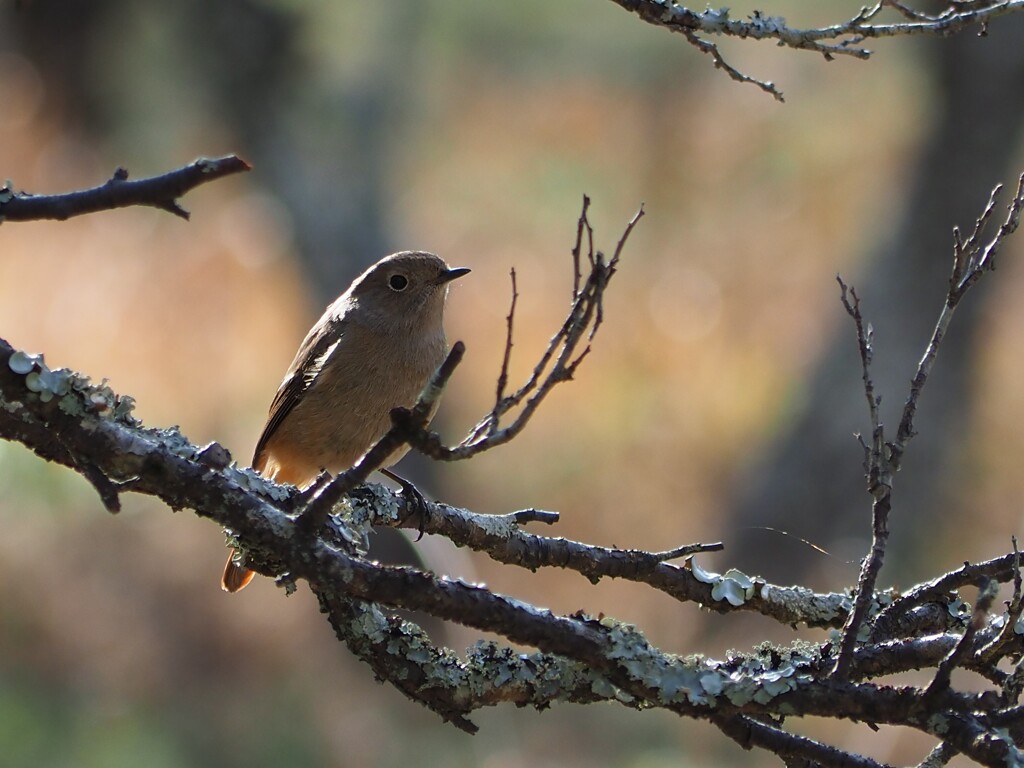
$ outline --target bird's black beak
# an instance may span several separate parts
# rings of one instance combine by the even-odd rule
[[[436,281],[436,285],[443,285],[467,274],[471,271],[469,268],[461,267],[459,268],[451,268],[439,275]]]

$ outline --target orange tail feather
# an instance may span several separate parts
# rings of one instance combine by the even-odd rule
[[[233,551],[229,556],[222,576],[221,585],[223,590],[230,593],[234,593],[239,591],[248,585],[255,575],[254,571],[239,565],[235,561],[235,555]]]

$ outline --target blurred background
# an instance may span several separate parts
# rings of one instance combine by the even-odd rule
[[[575,220],[586,192],[599,244],[610,250],[641,201],[647,205],[607,299],[606,324],[575,382],[557,389],[518,441],[467,463],[438,466],[410,459],[400,467],[437,498],[485,513],[535,506],[563,513],[555,534],[600,544],[661,550],[692,541],[724,540],[727,550],[700,563],[833,590],[853,584],[871,525],[854,431],[868,430],[852,329],[838,302],[837,271],[858,287],[877,335],[876,379],[892,426],[946,290],[952,226],[969,228],[997,181],[1012,186],[1020,168],[1024,17],[999,20],[985,37],[877,42],[871,62],[823,58],[748,41],[721,45],[732,65],[780,85],[787,104],[731,81],[684,41],[599,0],[347,3],[306,0],[25,0],[0,2],[0,175],[27,192],[55,193],[97,185],[122,165],[136,177],[164,172],[200,156],[237,152],[255,165],[252,173],[202,187],[184,199],[191,223],[145,208],[0,228],[0,337],[138,398],[138,415],[153,427],[177,424],[195,442],[218,440],[246,463],[280,378],[308,326],[363,267],[395,249],[424,248],[474,272],[449,297],[448,334],[469,347],[435,424],[453,442],[489,408],[501,356],[512,266],[520,281],[514,373],[527,373],[568,305]],[[707,725],[610,705],[478,712],[479,736],[467,737],[382,685],[348,656],[304,590],[289,598],[263,578],[234,599],[219,591],[224,537],[214,526],[145,498],[127,497],[120,516],[107,516],[86,481],[11,444],[0,444],[0,763],[11,768],[207,767],[586,766],[775,765],[768,755],[745,753]],[[885,584],[909,585],[957,564],[1004,553],[1019,526],[1024,438],[1022,248],[1020,234],[956,319],[922,403],[917,432],[898,482]],[[715,654],[793,635],[756,616],[710,617],[636,585],[503,567],[424,543],[434,569],[487,581],[492,588],[563,612],[581,609],[637,622],[666,650]],[[889,762],[917,761],[930,744],[910,733],[811,721],[794,728]],[[855,14],[862,3],[733,2],[734,17],[761,8],[803,27],[836,22]],[[474,633],[450,626],[445,638],[456,649],[475,642]]]

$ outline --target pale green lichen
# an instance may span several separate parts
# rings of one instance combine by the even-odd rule
[[[414,624],[404,621],[396,623],[393,617],[389,619],[377,608],[369,607],[361,611],[359,615],[349,626],[348,634],[365,638],[374,645],[383,645],[384,650],[389,656],[405,658],[421,669],[428,679],[425,683],[428,687],[440,680],[445,687],[455,688],[465,684],[465,670],[454,653],[447,649],[435,648],[426,634]],[[399,679],[407,679],[408,671],[400,668],[397,674]]]
[[[401,518],[401,505],[398,498],[384,486],[376,483],[367,483],[364,487],[368,493],[361,493],[344,501],[344,505],[336,506],[334,513],[347,515],[353,526],[360,527],[367,527],[381,523],[398,522]]]
[[[943,713],[935,713],[930,715],[926,722],[927,726],[929,732],[935,735],[942,736],[949,732],[949,724],[948,717]]]
[[[285,590],[286,598],[296,593],[298,589],[298,585],[294,578],[290,573],[283,573],[275,579],[275,584]]]
[[[699,682],[702,689],[709,694],[716,697],[722,692],[725,686],[725,681],[722,675],[717,671],[712,671],[704,674],[699,677]]]
[[[817,654],[808,655],[794,649],[787,652],[769,647],[759,649],[759,655],[726,662],[707,662],[716,667],[713,673],[702,678],[702,683],[708,692],[717,691],[724,695],[733,705],[742,706],[753,702],[766,705],[778,696],[795,690],[815,679],[809,668]]]
[[[136,405],[134,397],[123,395],[118,398],[113,410],[113,415],[116,420],[124,422],[130,420],[135,421],[131,415]]]
[[[25,385],[28,390],[37,394],[42,402],[49,402],[56,397],[60,399],[58,406],[62,412],[72,415],[82,415],[86,412],[102,416],[109,416],[120,422],[134,426],[140,423],[131,415],[135,401],[129,397],[119,397],[107,384],[105,380],[98,385],[92,385],[89,378],[65,368],[52,370],[47,366],[43,354],[32,354],[19,350],[12,353],[8,360],[8,367],[14,372],[25,376]]]
[[[159,441],[163,448],[176,456],[188,460],[195,460],[200,452],[199,448],[191,443],[183,434],[178,426],[169,427],[152,430],[153,436]]]
[[[599,623],[606,631],[606,636],[612,645],[606,655],[611,659],[616,660],[629,676],[657,694],[660,701],[666,704],[684,702],[697,705],[713,705],[714,701],[708,698],[700,682],[701,670],[690,661],[685,661],[672,654],[664,654],[650,646],[642,634],[633,626],[605,616]]]
[[[950,616],[960,620],[965,620],[971,616],[972,611],[971,607],[960,598],[958,594],[947,602],[947,610]]]
[[[448,506],[449,510],[467,518],[487,535],[506,540],[512,537],[516,532],[518,527],[513,517],[502,515],[494,515],[476,514],[454,508]]]
[[[726,24],[729,20],[730,9],[727,7],[723,7],[719,9],[715,9],[707,8],[701,15],[706,22],[714,24]]]
[[[863,644],[868,642],[871,638],[873,631],[873,625],[868,621],[863,621],[858,629],[857,636],[857,643]]]
[[[347,505],[343,502],[335,506],[334,511],[329,521],[333,532],[349,545],[352,550],[363,555],[368,554],[370,547],[370,535],[373,529],[368,524],[360,525],[352,523],[345,513],[344,509]]]
[[[8,366],[12,371],[21,375],[27,374],[34,370],[36,365],[43,366],[45,365],[42,354],[37,355],[28,353],[20,350],[15,350],[10,356],[8,362]]]
[[[56,396],[64,396],[71,390],[71,383],[68,369],[53,371],[44,368],[41,370],[29,372],[25,378],[25,385],[27,389],[38,394],[41,402],[48,402]]]
[[[1006,765],[1015,768],[1024,765],[1024,753],[1018,748],[1013,736],[1007,727],[992,729],[993,734],[1004,743],[1007,749],[1005,760]]]
[[[851,602],[849,596],[838,593],[819,595],[809,588],[798,586],[780,587],[766,584],[760,584],[757,594],[765,602],[778,607],[794,622],[802,622],[810,626],[824,626],[841,620],[848,613]]]
[[[359,617],[355,620],[355,627],[360,634],[375,642],[380,642],[386,637],[388,628],[383,616],[378,611],[363,611]],[[390,653],[394,653],[394,647],[390,645],[388,648]]]
[[[61,398],[58,404],[58,408],[64,413],[70,416],[83,416],[86,412],[82,400],[76,397],[69,396]]]
[[[732,567],[724,574],[719,574],[700,568],[693,558],[689,558],[688,564],[694,576],[698,581],[712,585],[712,598],[717,601],[725,600],[730,604],[738,607],[754,597],[757,591],[757,581],[744,573]]]
[[[280,486],[268,480],[251,468],[244,468],[234,464],[223,470],[236,485],[242,489],[255,492],[274,501],[281,502],[290,497],[290,486]]]
[[[9,413],[14,414],[25,409],[22,403],[15,401],[12,402],[0,397],[0,408]]]
[[[722,697],[738,707],[753,702],[766,705],[781,695],[794,691],[814,681],[813,667],[819,655],[816,646],[802,643],[785,650],[765,645],[754,656],[736,657],[724,662],[694,656],[683,659],[670,654],[664,654],[651,647],[635,627],[606,618],[599,623],[607,629],[612,645],[609,657],[617,660],[630,676],[657,692],[658,701],[662,704],[684,703],[714,708]]]
[[[507,646],[500,646],[495,642],[482,640],[467,649],[465,665],[460,665],[462,684],[470,691],[470,701],[484,697],[493,702],[493,694],[509,688],[509,700],[522,704],[527,703],[520,694],[528,694],[530,704],[544,708],[555,701],[577,701],[577,692],[586,691],[600,699],[618,701],[633,706],[636,699],[612,684],[600,674],[579,663],[557,656],[541,653],[520,653]]]
[[[426,687],[439,680],[454,690],[465,689],[467,703],[511,687],[510,697],[527,691],[533,704],[543,707],[555,700],[571,700],[570,690],[588,690],[593,696],[637,706],[685,704],[715,709],[724,698],[737,707],[756,703],[767,705],[778,697],[811,683],[814,678],[809,671],[819,656],[816,644],[801,643],[784,650],[765,644],[754,655],[734,657],[726,661],[712,661],[696,655],[685,659],[653,649],[635,627],[606,616],[597,622],[581,614],[578,620],[594,622],[602,628],[610,645],[607,655],[656,697],[647,702],[638,699],[610,682],[604,675],[581,664],[542,653],[525,654],[489,641],[480,641],[467,650],[464,664],[448,649],[436,649],[416,626],[385,619],[377,610],[369,610],[352,623],[351,630],[376,642],[385,642],[388,654],[403,656],[417,665],[426,676]],[[792,711],[783,701],[775,705],[776,712]]]
[[[732,705],[741,706],[754,702],[766,705],[780,695],[793,691],[814,680],[813,674],[808,670],[811,659],[795,656],[775,663],[757,657],[745,659],[739,667],[730,669],[729,665],[718,662],[708,661],[709,669],[700,676],[700,687],[712,697],[724,696]]]

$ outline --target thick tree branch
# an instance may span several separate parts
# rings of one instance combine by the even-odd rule
[[[195,447],[174,430],[146,430],[131,417],[130,401],[67,371],[50,371],[39,358],[19,353],[0,342],[0,435],[23,442],[40,454],[74,467],[90,464],[120,489],[155,494],[174,508],[188,507],[238,533],[239,540],[268,566],[273,562],[287,585],[305,579],[318,596],[339,636],[380,675],[463,729],[473,729],[465,715],[474,708],[506,700],[542,706],[554,700],[589,701],[608,698],[633,706],[659,706],[688,717],[750,715],[751,743],[799,745],[802,741],[756,719],[783,713],[863,719],[934,731],[940,713],[958,749],[989,762],[1007,748],[979,716],[994,711],[988,698],[944,690],[926,705],[919,689],[832,680],[827,677],[829,647],[769,650],[716,662],[698,657],[683,660],[652,647],[638,630],[608,619],[597,621],[584,616],[559,617],[476,586],[406,568],[389,568],[364,560],[351,542],[360,539],[355,529],[332,546],[304,534],[298,516],[287,514],[301,494],[228,464],[230,457],[219,446]],[[431,645],[417,628],[387,615],[378,606],[419,610],[539,648],[541,654],[527,661],[493,645],[461,661],[448,650]],[[886,643],[857,651],[852,667],[859,680],[916,666],[937,666],[961,640],[951,633],[939,641]],[[340,504],[351,508],[332,524],[347,527],[363,504],[388,507],[380,516],[399,516],[399,497],[376,488],[379,499],[358,494]],[[637,573],[656,573],[669,566],[655,554],[604,552],[597,559],[625,564]],[[487,532],[487,547],[494,547],[503,528],[515,547],[514,514]],[[1007,563],[994,561],[983,568],[1004,580],[1013,579],[1012,556]],[[439,529],[456,526],[453,509],[438,504],[442,514],[430,516]],[[975,637],[975,645],[989,642],[997,629],[987,628]],[[1021,649],[1016,641],[1002,650],[992,664]],[[572,561],[601,550],[578,545]],[[961,583],[972,576],[960,574],[946,578],[945,584]],[[809,743],[804,746],[820,755],[833,754]],[[769,595],[780,588],[763,585]],[[469,525],[484,528],[479,518]],[[541,669],[547,684],[537,681]]]

